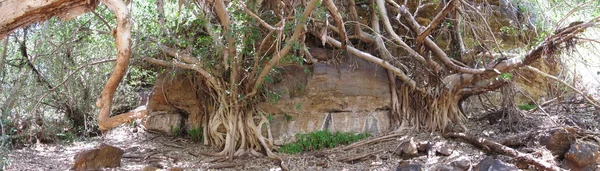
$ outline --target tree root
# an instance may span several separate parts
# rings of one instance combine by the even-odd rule
[[[456,133],[452,132],[444,135],[444,137],[449,138],[458,138],[463,140],[471,144],[485,149],[493,152],[505,155],[512,157],[516,160],[531,164],[543,170],[559,171],[562,170],[561,168],[548,162],[537,159],[532,156],[528,154],[523,153],[501,144],[497,142],[478,137],[467,135],[463,133]]]

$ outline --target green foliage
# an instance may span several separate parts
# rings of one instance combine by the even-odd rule
[[[281,95],[278,93],[274,91],[267,90],[266,95],[268,99],[268,101],[272,104],[277,104],[279,99],[281,98]]]
[[[182,131],[180,127],[176,126],[177,127],[172,127],[171,130],[171,135],[175,137],[182,135]]]
[[[513,77],[512,73],[503,73],[501,74],[497,77],[504,79],[505,80],[509,80],[513,78]]]
[[[284,119],[289,122],[290,121],[293,119],[291,115],[289,115],[286,113],[284,113]]]
[[[521,104],[517,106],[519,107],[518,108],[521,110],[526,110],[528,111],[536,108],[537,107],[536,105],[528,104]]]
[[[371,136],[367,133],[355,134],[347,132],[342,133],[338,132],[333,133],[328,130],[323,130],[304,134],[296,134],[296,142],[283,145],[279,150],[279,151],[283,153],[294,154],[306,151],[319,150],[326,148],[333,148],[339,145],[344,145],[352,143]]]
[[[67,132],[63,133],[58,133],[55,135],[59,138],[58,139],[64,142],[70,143],[76,141],[78,138],[79,137],[70,131]]]
[[[203,140],[203,129],[201,126],[197,128],[193,128],[189,130],[187,131],[189,132],[187,132],[189,136],[190,136],[193,141],[200,142]]]

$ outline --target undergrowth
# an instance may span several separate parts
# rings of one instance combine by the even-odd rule
[[[190,136],[193,141],[200,142],[203,140],[203,128],[201,127],[197,127],[199,128],[194,128],[187,131],[189,132],[187,132],[189,136]]]
[[[356,134],[348,132],[337,132],[333,133],[328,130],[323,130],[304,134],[297,134],[296,137],[297,141],[293,143],[289,143],[284,145],[280,147],[279,151],[283,153],[291,154],[295,154],[306,151],[318,150],[326,148],[333,148],[339,145],[344,145],[352,143],[366,138],[371,134],[367,133]]]

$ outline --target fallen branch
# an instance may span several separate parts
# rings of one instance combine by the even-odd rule
[[[488,140],[483,138],[472,136],[467,135],[463,133],[458,133],[452,132],[444,135],[444,137],[449,138],[458,138],[463,140],[473,145],[489,150],[489,151],[509,156],[519,161],[534,165],[543,170],[557,171],[564,170],[559,167],[548,162],[537,159],[532,156],[528,154],[522,153],[518,151],[494,141]]]
[[[375,143],[383,142],[393,140],[397,137],[398,137],[405,134],[395,133],[397,134],[392,134],[380,137],[374,139],[359,141],[355,143],[349,145],[342,148],[340,149],[344,151],[345,151],[362,146]]]
[[[343,162],[350,162],[358,160],[362,160],[369,157],[374,156],[376,154],[381,153],[385,150],[379,150],[377,151],[376,151],[359,155],[355,156],[344,157],[339,159],[338,160],[338,161]]]

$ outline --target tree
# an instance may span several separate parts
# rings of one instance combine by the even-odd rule
[[[308,52],[307,42],[320,42],[322,47],[342,49],[351,54],[381,66],[389,71],[392,93],[392,126],[397,127],[403,124],[412,125],[415,129],[444,130],[450,122],[461,125],[466,119],[459,106],[463,98],[502,88],[506,83],[503,74],[510,73],[543,57],[552,55],[574,45],[577,35],[598,23],[599,17],[583,22],[575,22],[546,36],[527,53],[520,55],[504,54],[498,42],[476,2],[463,0],[434,1],[423,4],[405,1],[401,4],[391,0],[372,0],[358,4],[353,0],[335,2],[331,0],[289,1],[180,1],[176,21],[169,21],[165,16],[163,0],[157,0],[158,21],[161,33],[154,38],[145,38],[147,46],[154,45],[171,58],[144,58],[149,62],[164,66],[173,66],[195,71],[203,78],[199,86],[204,94],[207,114],[203,119],[205,144],[220,145],[224,149],[215,155],[231,158],[248,153],[255,154],[262,149],[272,158],[279,158],[270,151],[275,147],[270,140],[262,135],[262,126],[269,123],[267,118],[255,105],[264,100],[265,85],[273,79],[276,67],[296,61],[302,64],[315,62]],[[119,0],[102,0],[114,12],[117,19],[117,28],[112,32],[116,41],[117,59],[114,70],[102,92],[97,104],[101,109],[98,115],[98,123],[101,130],[108,130],[131,119],[135,113],[110,117],[113,95],[127,68],[131,54],[131,16],[126,4]],[[94,8],[97,4],[76,0],[55,0],[45,4],[22,7],[14,0],[0,5],[0,11],[13,8],[25,11],[8,17],[0,23],[0,35],[5,35],[14,29],[83,7]],[[451,48],[445,49],[434,39],[441,28],[450,29]],[[432,5],[437,6],[430,15],[422,15],[418,11]],[[194,17],[180,20],[179,13],[192,13]],[[473,24],[463,24],[477,21],[486,29],[474,28]],[[41,12],[36,16],[26,15],[28,11]],[[466,48],[479,49],[476,53],[469,53]],[[473,40],[480,43],[465,43],[464,38]],[[466,56],[477,60],[464,63]],[[401,85],[395,85],[396,79],[401,80]]]

